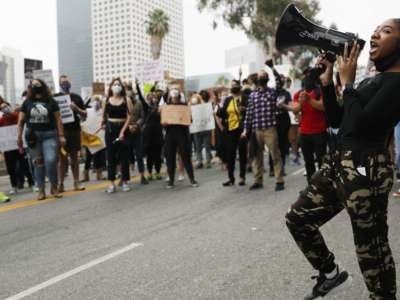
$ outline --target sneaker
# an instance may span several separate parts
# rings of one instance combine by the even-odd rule
[[[32,191],[32,192],[36,193],[39,192],[39,188],[37,186],[33,186],[31,187]]]
[[[241,179],[238,184],[240,186],[245,186],[246,184],[246,183],[245,179]]]
[[[199,186],[198,182],[195,180],[191,180],[191,186],[195,188]]]
[[[169,176],[167,176],[164,181],[167,182],[169,182],[170,181]]]
[[[125,192],[129,192],[131,189],[128,183],[126,182],[125,181],[122,185],[122,191]]]
[[[185,177],[184,179],[184,175],[179,175],[178,177],[178,181],[184,181]]]
[[[173,183],[168,183],[166,187],[166,189],[169,189],[167,190],[172,189],[175,187]]]
[[[77,182],[75,183],[74,184],[74,191],[84,191],[86,188],[83,186],[78,182]]]
[[[106,193],[111,194],[116,192],[116,187],[115,185],[111,185],[107,188]]]
[[[153,174],[149,174],[147,178],[148,181],[150,181],[154,180]]]
[[[254,183],[250,188],[249,190],[251,191],[261,189],[263,188],[263,184],[259,183]]]
[[[149,183],[149,181],[143,176],[141,176],[141,182],[139,182],[143,185],[148,185]]]
[[[328,279],[325,274],[321,273],[317,276],[313,276],[312,279],[316,279],[317,281],[316,285],[313,288],[312,292],[303,299],[305,300],[310,300],[315,299],[319,297],[323,297],[328,294],[331,290],[343,283],[347,280],[349,276],[347,271],[343,271],[339,272],[339,269],[337,265],[336,268],[337,272],[336,276],[331,279]]]
[[[283,182],[279,183],[276,183],[275,190],[276,191],[283,191],[285,189],[284,184]]]
[[[16,188],[12,188],[8,193],[8,195],[15,195],[17,193],[17,189]]]
[[[162,180],[162,175],[159,173],[157,173],[155,177],[157,181],[158,180]]]

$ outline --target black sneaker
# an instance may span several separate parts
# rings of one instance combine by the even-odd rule
[[[319,297],[323,297],[329,293],[329,292],[343,283],[347,280],[349,275],[347,271],[341,271],[340,273],[337,265],[337,274],[334,278],[330,279],[329,279],[322,273],[321,272],[319,276],[315,276],[311,278],[317,280],[317,284],[313,287],[312,293],[304,298],[304,300],[310,300],[315,299]]]
[[[196,169],[203,169],[204,167],[203,163],[200,163],[196,165]]]
[[[254,183],[250,188],[251,191],[254,190],[262,189],[263,188],[263,184],[259,183]]]
[[[174,188],[176,186],[172,183],[168,183],[166,187],[166,189],[168,189],[169,190]]]
[[[200,186],[199,185],[197,181],[195,180],[191,180],[190,182],[192,187],[196,188]]]
[[[283,191],[285,189],[284,184],[285,183],[276,183],[275,190],[276,191]]]

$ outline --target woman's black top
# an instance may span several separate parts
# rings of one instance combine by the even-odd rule
[[[22,103],[21,111],[26,114],[26,120],[27,128],[37,131],[48,131],[56,129],[55,112],[59,112],[59,107],[57,103],[52,97],[48,99],[27,99]]]
[[[323,87],[324,103],[326,114],[331,127],[339,128],[338,139],[338,145],[340,149],[361,151],[382,149],[386,148],[386,143],[392,129],[400,120],[400,73],[390,73],[388,72],[379,74],[372,78],[363,81],[356,90],[350,89],[345,90],[343,96],[343,107],[338,104],[335,91],[333,84]]]
[[[108,100],[105,107],[105,113],[107,117],[107,118],[114,119],[126,119],[127,117],[127,115],[128,109],[126,101],[124,101],[119,105],[112,105]]]

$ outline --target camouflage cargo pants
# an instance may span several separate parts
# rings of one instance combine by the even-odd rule
[[[388,196],[393,184],[393,168],[386,154],[379,154],[369,155],[362,159],[362,165],[366,169],[360,168],[358,162],[354,163],[355,156],[352,152],[348,151],[327,156],[320,170],[313,176],[308,187],[300,193],[299,199],[292,206],[286,216],[286,223],[297,244],[308,260],[316,270],[326,273],[331,272],[335,266],[333,253],[329,251],[320,232],[319,228],[344,209],[346,209],[350,217],[353,231],[354,240],[358,262],[368,289],[370,293],[370,299],[377,300],[388,300],[396,299],[396,277],[395,266],[388,240],[387,210],[388,202]]]

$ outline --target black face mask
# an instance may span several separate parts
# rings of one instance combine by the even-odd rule
[[[231,93],[234,94],[239,94],[241,91],[241,87],[240,86],[236,86],[231,88]]]
[[[33,94],[35,95],[39,95],[43,94],[45,89],[44,88],[43,86],[39,86],[33,85],[31,89]]]
[[[258,86],[262,87],[266,87],[269,81],[269,78],[265,77],[260,77],[257,82],[258,84]]]
[[[375,61],[374,63],[377,71],[380,72],[384,72],[388,69],[400,59],[400,42],[398,42],[398,46],[397,50],[393,52],[393,53],[379,61]]]

